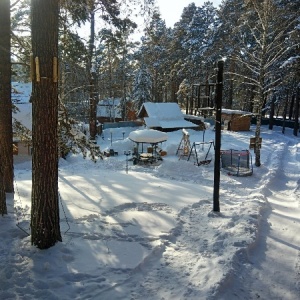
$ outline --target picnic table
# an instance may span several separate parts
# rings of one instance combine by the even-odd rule
[[[142,130],[138,130],[134,131],[129,134],[129,139],[133,141],[137,145],[133,148],[135,149],[133,154],[134,156],[133,160],[134,164],[141,163],[146,164],[150,163],[151,164],[157,162],[158,160],[162,160],[161,155],[157,152],[158,144],[163,142],[167,140],[167,134],[163,132],[151,129],[146,129]],[[146,145],[152,146],[144,149]],[[147,152],[143,152],[146,150],[147,148]],[[141,152],[140,150],[141,147]]]

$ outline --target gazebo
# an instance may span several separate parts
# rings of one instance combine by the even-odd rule
[[[134,163],[141,162],[145,163],[149,162],[152,163],[162,159],[160,154],[158,151],[158,144],[159,144],[167,140],[167,133],[152,129],[146,129],[133,131],[129,134],[129,139],[137,144],[134,148]]]

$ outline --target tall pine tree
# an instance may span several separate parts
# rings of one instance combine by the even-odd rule
[[[10,23],[10,0],[4,0],[0,2],[0,79],[0,157],[2,169],[5,191],[10,193],[14,191],[13,182],[13,145],[12,122],[12,114],[11,91],[11,45],[10,38],[11,34]]]
[[[31,0],[31,20],[33,64],[34,66],[33,87],[32,92],[33,128],[32,134],[33,142],[32,171],[32,196],[31,219],[31,239],[32,243],[41,249],[45,249],[55,245],[57,241],[62,241],[60,230],[58,184],[58,61],[58,38],[59,0]]]

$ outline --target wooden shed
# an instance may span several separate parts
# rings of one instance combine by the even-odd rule
[[[238,131],[248,131],[250,130],[251,120],[252,114],[249,112],[237,110],[223,109],[222,110],[222,116],[221,116],[224,127],[225,130]]]
[[[147,102],[142,105],[138,114],[138,118],[142,119],[147,127],[153,129],[167,132],[176,130],[184,128],[198,129],[199,125],[186,120],[185,117],[180,109],[179,105],[176,103],[172,103],[168,102],[160,103]]]

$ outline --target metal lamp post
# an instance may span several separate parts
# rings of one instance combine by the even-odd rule
[[[111,127],[110,131],[110,135],[111,147],[112,145],[112,135],[113,131]]]
[[[128,157],[131,153],[131,152],[129,149],[128,151],[124,151],[124,155],[126,155],[126,174],[128,174]]]

